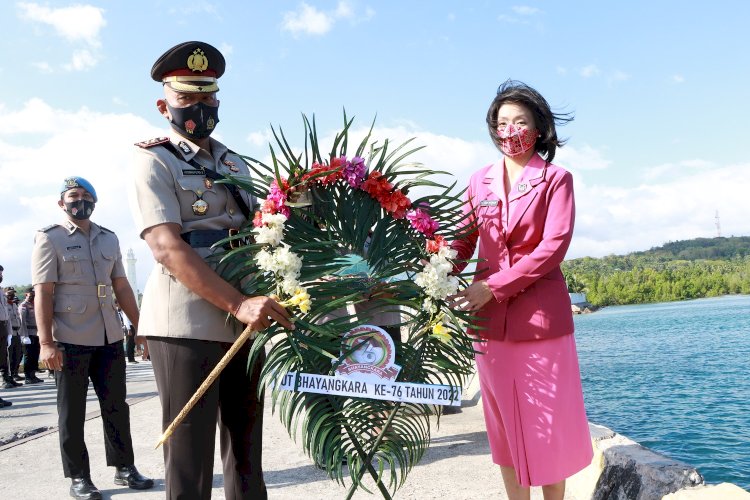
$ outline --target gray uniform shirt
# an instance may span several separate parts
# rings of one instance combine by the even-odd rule
[[[177,155],[163,145],[143,146],[137,148],[134,161],[134,195],[133,206],[136,226],[141,234],[148,228],[165,223],[174,223],[180,226],[181,233],[198,230],[239,228],[248,221],[226,187],[213,182],[189,163],[193,159],[203,167],[225,175],[249,175],[249,170],[241,158],[229,152],[227,147],[214,139],[210,139],[212,155],[173,131],[169,139],[177,151]],[[228,319],[226,313],[195,294],[182,284],[163,266],[156,263],[144,290],[139,323],[139,336],[175,337],[226,342],[233,342],[241,330],[240,325]],[[194,249],[204,260],[223,250],[206,247]],[[194,213],[193,204],[200,198],[209,205],[204,215]],[[243,190],[242,196],[250,210],[255,206],[255,199]]]
[[[22,328],[27,336],[37,336],[37,328],[36,324],[34,304],[28,301],[24,301],[19,306],[19,313],[21,320]]]
[[[12,334],[12,329],[9,322],[8,312],[6,307],[7,301],[5,295],[0,288],[0,329],[4,329],[6,331],[0,331],[0,335],[5,336]]]
[[[92,222],[88,235],[69,220],[60,225],[54,225],[37,232],[32,255],[32,284],[55,283],[54,296],[52,333],[55,341],[81,345],[93,346],[109,344],[122,340],[123,334],[116,311],[112,287],[112,278],[127,277],[122,262],[118,239],[114,233]]]
[[[14,336],[26,336],[21,330],[21,319],[16,304],[11,304],[6,302],[6,309],[9,323],[11,327],[13,337]]]

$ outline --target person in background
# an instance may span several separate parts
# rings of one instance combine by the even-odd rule
[[[14,381],[21,381],[24,379],[19,374],[20,365],[23,354],[23,345],[21,339],[25,334],[21,328],[21,322],[18,310],[19,301],[16,294],[16,290],[12,287],[8,287],[5,292],[6,296],[6,307],[12,332],[8,347],[8,364],[10,375]]]
[[[460,260],[470,259],[479,240],[479,258],[484,269],[477,273],[471,285],[453,297],[452,305],[474,312],[483,319],[472,333],[485,340],[474,344],[484,413],[493,461],[499,465],[509,500],[529,499],[531,486],[541,486],[545,500],[563,500],[566,479],[591,463],[593,452],[584,405],[569,294],[560,267],[572,237],[575,214],[572,175],[552,162],[557,148],[565,142],[558,139],[555,124],[572,120],[571,116],[554,114],[545,99],[534,89],[520,82],[509,80],[501,85],[489,108],[486,119],[491,140],[503,154],[501,159],[482,168],[472,175],[466,195],[464,224],[477,229],[464,238],[451,242]]]
[[[127,316],[123,314],[122,318],[125,335],[125,350],[128,363],[136,364],[139,362],[135,359],[136,341],[136,332],[133,324]]]
[[[217,80],[225,70],[225,59],[219,50],[205,42],[189,41],[167,50],[153,65],[150,76],[163,87],[163,97],[156,101],[157,110],[171,125],[170,136],[137,143],[134,168],[133,204],[136,226],[157,261],[147,283],[143,297],[138,333],[146,337],[162,406],[162,429],[166,429],[246,326],[258,332],[277,322],[286,329],[293,329],[287,310],[268,296],[246,296],[216,273],[212,263],[224,249],[211,246],[249,222],[255,203],[254,197],[232,185],[214,182],[227,175],[249,175],[249,169],[238,155],[210,136],[218,123]],[[164,446],[167,498],[209,499],[211,495],[216,431],[218,419],[226,499],[263,499],[268,497],[262,470],[263,395],[257,392],[262,359],[249,371],[247,365],[250,343],[245,344]]]
[[[153,488],[153,480],[141,475],[135,467],[126,394],[123,333],[115,308],[115,299],[135,324],[138,320],[138,311],[134,295],[125,274],[118,239],[112,231],[96,224],[89,219],[98,199],[92,184],[82,177],[68,177],[62,183],[58,205],[65,215],[64,223],[50,225],[37,232],[32,253],[32,282],[35,292],[35,313],[42,358],[56,372],[57,400],[60,447],[64,474],[71,479],[70,496],[79,499],[101,499],[102,495],[91,480],[89,455],[84,439],[86,400],[90,379],[98,398],[103,422],[107,465],[115,467],[114,483],[139,490]]]
[[[32,288],[26,295],[24,300],[19,306],[19,315],[21,320],[22,328],[25,332],[29,342],[25,346],[26,351],[24,365],[24,384],[34,384],[43,383],[43,380],[37,377],[38,363],[40,349],[37,330],[34,305],[35,293]]]
[[[0,293],[0,371],[2,372],[3,384],[3,389],[13,388],[19,385],[10,376],[10,372],[8,368],[7,343],[7,339],[12,331],[9,322],[9,317],[6,305],[6,298],[4,293]],[[0,398],[0,408],[11,406],[12,402]],[[2,284],[4,268],[0,264],[0,282]]]

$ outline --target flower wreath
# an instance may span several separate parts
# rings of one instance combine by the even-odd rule
[[[234,237],[253,242],[224,254],[218,272],[248,295],[273,295],[292,312],[296,330],[288,331],[275,324],[258,335],[251,350],[251,362],[270,344],[261,377],[264,386],[272,387],[273,403],[291,436],[300,431],[305,452],[333,478],[344,484],[342,461],[348,462],[352,493],[363,484],[363,475],[368,472],[384,497],[390,498],[388,488],[397,489],[429,445],[431,405],[283,391],[276,389],[280,377],[290,371],[330,375],[342,358],[341,336],[355,325],[366,322],[374,314],[399,308],[403,320],[400,326],[402,339],[395,338],[397,360],[402,367],[398,381],[459,386],[472,369],[473,341],[465,332],[466,324],[476,318],[452,308],[445,300],[465,284],[465,275],[451,275],[455,255],[446,242],[463,236],[458,224],[463,217],[461,195],[452,193],[456,183],[446,186],[431,179],[437,172],[405,159],[420,148],[405,149],[410,140],[391,150],[389,141],[371,141],[374,122],[351,158],[346,154],[353,119],[344,118],[344,127],[334,138],[332,150],[325,158],[321,155],[315,123],[303,115],[306,149],[297,155],[282,132],[272,129],[277,146],[270,146],[271,166],[246,156],[253,178],[237,176],[227,180],[265,200],[250,225]],[[359,316],[340,313],[347,304],[365,303],[372,305],[369,313]],[[352,256],[367,266],[367,273],[348,274]],[[408,197],[409,190],[419,187],[432,193],[413,200]],[[388,486],[384,481],[384,471],[391,473]]]

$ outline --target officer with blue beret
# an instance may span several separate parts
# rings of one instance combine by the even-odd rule
[[[269,296],[247,296],[219,276],[215,269],[216,258],[225,249],[213,245],[248,223],[257,203],[252,194],[215,180],[236,174],[249,176],[249,170],[242,158],[211,136],[219,121],[218,80],[225,71],[225,60],[220,51],[206,42],[188,41],[169,49],[154,63],[150,76],[163,86],[163,97],[157,100],[157,110],[170,124],[169,136],[139,142],[134,166],[135,222],[157,261],[143,295],[139,333],[147,337],[162,407],[162,427],[166,429],[230,347],[245,325],[259,332],[275,321],[292,330],[287,311]],[[247,368],[249,345],[245,345],[164,446],[167,498],[209,499],[211,495],[216,428],[218,420],[226,499],[264,499],[267,495],[261,466],[263,398],[258,396],[259,362],[249,374]]]
[[[94,187],[84,178],[72,175],[62,182],[58,204],[65,214],[65,222],[45,227],[37,232],[32,255],[32,282],[35,293],[35,317],[41,351],[40,357],[50,369],[55,369],[60,445],[64,475],[72,480],[69,495],[79,499],[102,499],[101,494],[91,480],[89,457],[84,438],[87,390],[91,380],[98,398],[104,427],[107,465],[116,467],[114,483],[139,490],[153,488],[153,480],[141,475],[135,467],[125,383],[125,363],[122,331],[115,307],[116,300],[133,323],[137,324],[139,315],[136,301],[123,267],[118,238],[114,233],[90,220],[98,199]]]

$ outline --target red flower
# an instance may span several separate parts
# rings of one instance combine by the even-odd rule
[[[311,180],[322,185],[326,185],[331,184],[341,177],[341,166],[327,165],[324,164],[312,163],[311,170],[302,177],[302,183]]]
[[[390,212],[395,219],[401,219],[405,217],[407,209],[411,207],[411,201],[400,190],[396,190],[388,196],[381,200],[380,199],[381,205],[387,212]]]
[[[438,253],[441,248],[448,246],[443,236],[438,235],[432,240],[427,239],[426,244],[426,249],[428,253]]]
[[[368,177],[362,185],[361,189],[368,193],[372,197],[379,201],[382,204],[383,197],[387,196],[393,188],[393,186],[379,171],[372,171]]]

